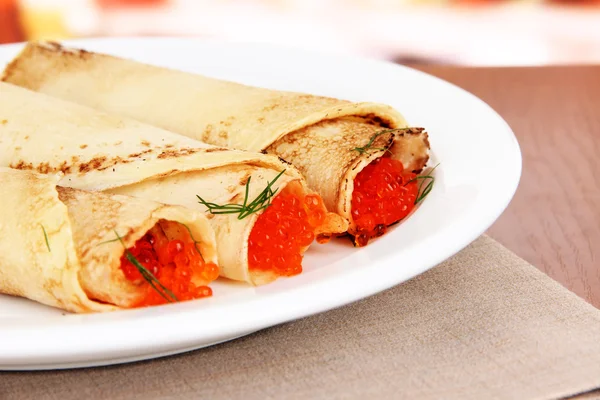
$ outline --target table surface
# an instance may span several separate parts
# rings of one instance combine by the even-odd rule
[[[442,66],[412,66],[462,87],[484,100],[508,122],[518,138],[523,156],[523,174],[515,197],[505,212],[487,233],[510,249],[595,306],[600,309],[600,162],[598,156],[600,152],[600,66],[531,67],[527,68],[458,68]]]

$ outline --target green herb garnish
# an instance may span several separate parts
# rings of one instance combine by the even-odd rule
[[[198,246],[199,241],[198,241],[194,238],[191,230],[186,224],[180,223],[180,225],[184,226],[187,230],[194,244],[194,246],[203,261],[205,261]]]
[[[418,193],[414,203],[416,205],[422,201],[431,191],[433,187],[435,180],[434,176],[430,175],[439,165],[439,163],[429,171],[428,175],[424,175],[418,176],[412,179],[404,184],[406,185],[412,182],[417,181],[421,181],[418,188]]]
[[[42,229],[46,245],[49,252],[51,252],[51,250],[47,233],[43,225],[40,224],[40,225]]]
[[[138,270],[142,276],[151,286],[155,290],[168,302],[175,302],[179,301],[175,294],[167,288],[147,269],[139,262],[136,258],[126,247],[124,242],[119,234],[115,231],[114,231],[118,241],[122,244],[125,249],[125,255],[128,261],[132,263]]]
[[[270,183],[269,181],[265,188],[252,202],[248,203],[249,190],[251,177],[249,177],[246,186],[244,200],[243,204],[230,204],[220,205],[206,201],[201,197],[197,195],[199,202],[208,208],[208,209],[211,214],[239,214],[237,218],[241,220],[252,214],[260,211],[270,206],[273,197],[278,190],[273,191],[271,187],[280,177],[286,170],[282,170]]]
[[[390,144],[383,148],[376,148],[372,146],[377,137],[390,132],[394,132],[408,129],[410,128],[402,128],[398,129],[386,129],[374,134],[366,145],[362,147],[356,147],[350,150],[359,152],[361,155],[369,151],[382,151],[386,152],[389,151]]]

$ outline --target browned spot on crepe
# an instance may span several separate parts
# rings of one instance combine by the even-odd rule
[[[26,163],[25,161],[21,160],[20,162],[14,163],[9,164],[10,169],[11,168],[25,170],[33,170],[33,164],[31,163]]]
[[[62,173],[67,174],[71,172],[71,166],[68,165],[66,161],[63,161],[59,166],[58,168]]]
[[[212,133],[213,127],[213,125],[211,124],[207,124],[201,136],[202,140],[204,141],[208,141]]]
[[[71,54],[75,54],[80,58],[85,60],[91,58],[95,55],[83,49],[67,49],[63,47],[60,43],[52,41],[48,41],[42,46],[40,46],[40,49],[47,52],[58,52]]]
[[[359,117],[371,124],[372,124],[386,128],[390,128],[392,125],[392,121],[385,120],[381,118],[381,117],[371,113]]]
[[[54,279],[49,279],[44,283],[43,287],[45,291],[46,290],[47,293],[52,294],[58,291],[62,288],[62,284]],[[62,300],[57,297],[53,296],[55,300],[61,303],[62,303]]]
[[[127,159],[120,156],[116,156],[110,159],[105,156],[101,156],[95,157],[86,162],[79,163],[80,158],[77,156],[72,156],[70,165],[67,161],[62,161],[58,166],[54,166],[47,162],[40,163],[39,165],[35,166],[31,163],[27,163],[23,160],[10,164],[9,167],[17,169],[28,170],[34,170],[45,174],[57,172],[61,172],[65,174],[71,173],[75,167],[81,174],[95,170],[101,171],[115,166],[119,164],[127,164],[134,161],[143,155],[153,151],[150,149],[139,153],[134,153],[129,155]],[[194,151],[189,152],[188,148],[183,154],[192,154]]]
[[[103,166],[97,169],[100,171],[102,171],[115,166],[116,165],[121,164],[125,164],[133,162],[133,160],[125,159],[119,156],[114,156],[110,161],[110,162]]]
[[[230,198],[229,203],[231,203],[235,204],[242,201],[243,197],[241,194],[242,193],[238,193],[236,194]]]
[[[160,178],[167,177],[176,173],[180,171],[177,169],[172,169],[172,170],[162,173],[159,174],[154,176],[153,178],[156,179]]]
[[[141,152],[133,153],[129,155],[125,158],[118,156],[113,157],[110,161],[103,166],[97,169],[101,171],[109,168],[119,164],[125,164],[130,163],[134,161],[144,155],[153,152],[153,149],[148,149]]]
[[[53,172],[54,172],[55,169],[51,167],[49,163],[47,162],[42,162],[44,163],[40,163],[36,169],[37,169],[37,171],[43,174],[47,174]]]
[[[251,173],[252,172],[247,172],[240,180],[239,183],[241,186],[245,186],[247,184],[249,177],[250,179]]]
[[[79,149],[84,149],[88,147],[88,145],[87,144],[83,144],[79,146],[81,148]]]
[[[154,150],[151,149],[149,149],[141,152],[129,154],[127,157],[131,159],[133,159],[140,158],[142,155],[150,153]],[[118,162],[122,162],[123,159],[120,157],[118,156],[112,159]],[[131,161],[127,161],[125,162],[129,162]]]
[[[277,103],[275,103],[269,106],[265,106],[262,110],[263,112],[267,112],[272,111],[279,107],[279,104]]]
[[[105,156],[101,156],[93,158],[90,161],[83,163],[79,165],[79,172],[88,172],[94,170],[98,170],[107,159],[107,157]]]
[[[188,148],[180,148],[182,149],[166,150],[165,150],[158,155],[157,158],[160,159],[175,158],[196,153],[200,151],[200,149]]]

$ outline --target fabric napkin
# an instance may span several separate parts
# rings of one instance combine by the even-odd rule
[[[88,369],[60,371],[0,373],[0,399],[6,399],[199,399],[304,399],[308,398],[351,399],[551,399],[568,397],[600,387],[600,312],[488,237],[483,236],[453,258],[408,282],[357,303],[315,316],[274,327],[234,341],[181,355],[132,364]]]

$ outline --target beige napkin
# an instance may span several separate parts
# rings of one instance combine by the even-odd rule
[[[600,387],[600,312],[489,238],[484,236],[453,258],[421,276],[378,295],[337,310],[265,330],[235,341],[182,355],[134,364],[81,370],[16,373],[0,373],[0,399],[179,399],[271,399],[339,398],[350,399],[552,399],[570,396]]]

